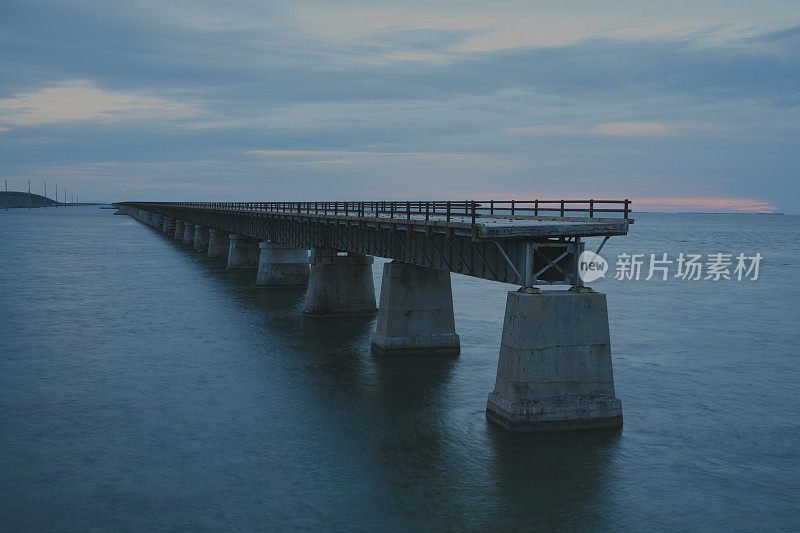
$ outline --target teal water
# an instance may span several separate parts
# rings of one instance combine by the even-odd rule
[[[211,261],[130,218],[92,207],[0,212],[0,518],[3,530],[61,530],[454,529],[797,530],[800,526],[800,359],[799,216],[639,214],[629,236],[612,238],[602,252],[607,259],[621,253],[759,252],[764,256],[758,281],[597,281],[591,286],[608,294],[617,395],[623,402],[625,424],[622,431],[523,436],[506,434],[485,422],[484,407],[494,382],[506,292],[517,287],[453,275],[453,294],[462,354],[456,358],[401,358],[373,356],[369,348],[374,319],[303,318],[303,291],[255,289],[253,273],[226,274],[223,262]],[[375,260],[375,281],[379,288],[382,260]]]

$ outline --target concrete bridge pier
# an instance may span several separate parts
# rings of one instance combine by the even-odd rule
[[[175,221],[173,218],[164,216],[163,220],[162,231],[166,234],[171,236],[174,235],[175,228],[174,230]]]
[[[460,341],[455,329],[450,276],[449,271],[422,267],[400,262],[392,261],[384,265],[377,324],[372,343],[372,352],[384,354],[445,354],[456,355],[460,353]]]
[[[238,235],[233,234],[229,236],[230,243],[228,255],[227,270],[254,270],[258,268],[259,258],[259,249],[257,240]]]
[[[174,240],[182,242],[185,230],[185,225],[184,221],[176,219],[175,222],[175,230],[173,236]]]
[[[302,248],[294,247],[285,244],[263,242],[259,243],[260,252],[256,285],[264,287],[306,287],[309,279],[309,262],[308,251]]]
[[[184,222],[184,231],[182,239],[182,244],[187,245],[193,246],[194,241],[195,229],[195,225],[188,222]]]
[[[151,226],[156,229],[160,230],[163,223],[163,220],[161,215],[157,214],[153,214],[151,218]]]
[[[217,229],[210,229],[209,232],[208,257],[212,259],[227,259],[229,252],[229,233],[225,231]]]
[[[202,225],[198,224],[194,226],[195,230],[194,231],[193,246],[195,250],[200,251],[207,251],[209,243],[209,228]]]
[[[373,256],[349,252],[339,252],[332,248],[313,248],[311,256],[311,265],[304,314],[311,316],[338,315],[372,315],[377,312],[372,271]]]
[[[567,291],[544,291],[528,288],[508,293],[495,388],[488,398],[486,414],[488,420],[514,432],[533,432],[553,430],[618,427],[622,425],[621,402],[615,395],[611,356],[606,297],[587,288],[573,288]]]

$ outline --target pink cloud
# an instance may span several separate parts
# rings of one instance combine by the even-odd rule
[[[781,210],[764,200],[745,198],[719,197],[658,197],[654,198],[633,198],[633,205],[636,211],[707,211],[760,212],[777,212]]]
[[[725,197],[648,197],[644,198],[631,198],[631,206],[633,211],[684,212],[730,212],[753,213],[767,213],[780,212],[780,208],[760,199]],[[532,200],[537,197],[529,194],[514,194],[491,192],[474,194],[472,198],[482,201],[495,200]],[[541,200],[558,200],[562,198],[569,200],[588,200],[589,196],[580,194],[562,196],[544,194],[537,196]],[[611,195],[604,195],[602,199],[625,199]],[[594,198],[601,198],[597,194]]]

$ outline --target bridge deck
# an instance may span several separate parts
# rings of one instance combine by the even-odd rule
[[[619,214],[625,217],[564,216],[572,214],[578,215],[591,210],[568,204],[560,209],[537,207],[536,211],[557,211],[561,216],[532,214],[533,209],[524,207],[523,202],[517,202],[516,208],[486,207],[484,203],[472,202],[342,202],[341,206],[316,202],[268,204],[260,203],[136,203],[142,206],[151,206],[155,208],[172,208],[232,214],[251,214],[275,217],[300,218],[304,220],[355,222],[382,227],[397,226],[410,226],[418,230],[438,232],[449,231],[479,239],[569,238],[573,237],[625,235],[634,219],[629,218],[628,200],[625,209],[592,208],[590,213]]]

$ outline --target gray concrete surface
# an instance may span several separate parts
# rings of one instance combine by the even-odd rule
[[[229,233],[223,230],[213,228],[209,230],[209,234],[208,257],[212,259],[227,259],[229,251]]]
[[[181,241],[183,240],[184,232],[185,231],[184,222],[181,220],[176,219],[175,224],[174,240]]]
[[[309,276],[309,257],[308,250],[301,248],[289,246],[284,244],[259,242],[260,253],[256,285],[264,287],[307,287]]]
[[[195,228],[193,223],[185,222],[184,225],[184,232],[182,242],[185,245],[193,245],[194,241]]]
[[[194,226],[195,230],[194,233],[193,246],[195,250],[200,251],[207,251],[209,242],[209,228],[205,226],[199,224]]]
[[[431,269],[394,261],[384,264],[377,324],[372,343],[373,352],[385,354],[445,354],[456,355],[460,353],[460,341],[455,329],[450,276],[450,271]]]
[[[228,255],[227,270],[254,270],[258,268],[259,254],[258,241],[237,235],[229,235],[230,242]]]
[[[486,415],[489,420],[511,431],[521,432],[622,426],[621,402],[615,395],[610,346],[606,298],[604,294],[584,291],[545,291],[534,294],[516,291],[508,293],[495,388],[488,398]]]
[[[373,257],[357,253],[339,252],[331,248],[314,248],[311,255],[311,268],[307,292],[304,314],[311,316],[332,315],[371,315],[377,312],[372,271]]]

